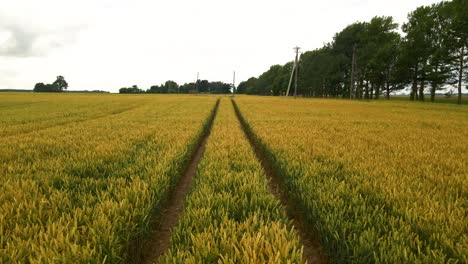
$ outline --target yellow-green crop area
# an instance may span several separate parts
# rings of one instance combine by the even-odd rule
[[[268,190],[267,179],[262,168],[246,138],[235,115],[234,109],[228,98],[222,98],[220,105],[206,148],[203,159],[199,165],[197,173],[193,183],[192,190],[187,199],[184,214],[178,225],[172,232],[172,246],[162,261],[166,263],[238,263],[303,263],[302,250],[297,234],[288,226],[289,222],[284,209]]]
[[[0,263],[114,263],[123,262],[129,241],[148,231],[149,218],[166,197],[170,186],[176,182],[194,146],[202,132],[216,101],[216,97],[188,96],[144,96],[49,94],[0,94],[0,173],[1,177],[0,192]]]
[[[362,101],[242,96],[234,96],[235,108],[228,96],[220,99],[219,109],[215,111],[218,97],[198,95],[147,95],[0,93],[0,263],[124,263],[132,260],[132,247],[151,237],[153,224],[164,213],[177,185],[195,152],[205,147],[189,190],[184,199],[183,211],[174,225],[167,251],[157,260],[167,263],[304,263],[308,246],[300,239],[310,235],[293,226],[290,203],[303,214],[302,223],[316,234],[331,263],[468,263],[468,107],[464,105],[420,103],[400,101]],[[268,184],[273,170],[280,177],[278,182],[289,196],[289,204],[276,198]],[[258,152],[253,151],[243,129],[253,138]],[[209,130],[206,146],[200,143]],[[240,113],[242,123],[237,119],[235,107]]]
[[[407,102],[356,102],[341,100],[300,99],[292,100],[282,98],[236,97],[237,104],[256,139],[281,176],[288,190],[306,214],[307,222],[319,232],[323,246],[334,261],[364,263],[376,262],[391,263],[468,263],[468,108],[452,105],[411,103]]]

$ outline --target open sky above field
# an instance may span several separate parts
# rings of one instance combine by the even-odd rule
[[[313,50],[332,40],[334,34],[355,21],[368,21],[374,16],[392,16],[401,26],[409,12],[422,5],[428,5],[440,1],[430,0],[401,0],[389,1],[383,0],[275,1],[249,1],[245,0],[229,1],[202,0],[194,1],[104,0],[100,1],[86,0],[75,1],[43,0],[2,0],[0,6],[0,88],[21,89],[32,89],[36,82],[54,82],[56,75],[64,75],[70,86],[69,90],[96,89],[117,92],[119,88],[136,84],[142,89],[172,79],[179,83],[195,81],[198,71],[202,80],[232,82],[232,71],[236,70],[238,82],[260,74],[274,64],[282,64],[293,59],[293,47],[298,45],[304,50]]]

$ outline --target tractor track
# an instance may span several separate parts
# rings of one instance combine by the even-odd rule
[[[280,177],[278,176],[276,171],[273,166],[268,160],[265,153],[256,141],[255,136],[248,125],[236,103],[233,98],[231,100],[237,117],[246,136],[256,156],[263,168],[268,179],[269,188],[271,192],[281,203],[286,208],[289,219],[293,222],[293,226],[300,238],[300,240],[304,248],[304,259],[309,263],[328,263],[328,258],[320,244],[314,231],[308,226],[305,220],[304,214],[290,196]]]
[[[206,143],[209,137],[219,106],[220,100],[218,99],[212,112],[203,134],[200,138],[196,148],[182,173],[180,178],[176,185],[172,188],[167,200],[163,206],[161,211],[157,213],[156,220],[153,225],[153,229],[148,240],[146,240],[140,252],[127,261],[130,263],[141,263],[148,264],[157,262],[159,257],[163,255],[167,251],[170,246],[170,238],[172,230],[177,224],[183,213],[185,199],[190,189],[191,184],[196,172],[197,167],[204,153]]]

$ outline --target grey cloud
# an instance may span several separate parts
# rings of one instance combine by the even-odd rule
[[[83,26],[71,26],[52,31],[39,29],[32,26],[12,22],[6,23],[0,17],[0,32],[9,32],[9,38],[4,42],[0,44],[0,56],[11,57],[26,57],[43,56],[53,49],[60,48],[75,41],[76,41],[76,34],[85,27]]]
[[[8,26],[1,27],[0,30],[8,32],[10,35],[8,39],[3,43],[1,44],[0,49],[0,56],[25,57],[33,55],[34,53],[32,48],[35,41],[39,36],[40,34],[36,32],[30,32],[23,28],[17,25],[6,25]]]

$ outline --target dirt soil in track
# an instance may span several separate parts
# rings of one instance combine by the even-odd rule
[[[299,236],[304,248],[304,257],[307,263],[329,263],[328,258],[320,244],[317,238],[317,236],[311,228],[308,228],[304,220],[304,213],[290,197],[280,178],[277,174],[273,166],[269,162],[256,142],[253,135],[249,130],[245,121],[237,105],[233,99],[232,101],[236,114],[236,115],[246,136],[254,151],[257,158],[261,164],[269,181],[269,188],[271,192],[281,203],[287,210],[288,217],[292,221],[294,228]]]
[[[170,238],[172,229],[177,225],[178,221],[182,214],[184,207],[184,202],[191,185],[192,180],[196,172],[197,167],[204,153],[206,143],[210,133],[212,125],[216,115],[219,104],[219,98],[211,115],[208,127],[201,138],[197,147],[187,166],[183,172],[179,181],[172,191],[162,211],[158,213],[158,217],[153,226],[153,230],[149,239],[145,241],[145,244],[135,259],[129,259],[129,263],[142,263],[147,264],[156,263],[159,257],[163,255],[167,251],[170,246]]]

